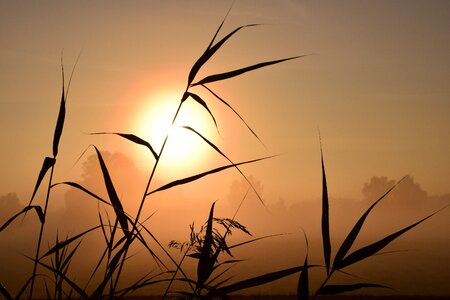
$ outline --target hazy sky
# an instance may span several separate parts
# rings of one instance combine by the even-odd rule
[[[245,168],[245,172],[262,181],[268,197],[284,197],[291,201],[320,197],[320,159],[318,127],[321,131],[331,194],[337,197],[361,198],[361,186],[374,175],[398,178],[411,173],[429,194],[447,194],[450,175],[450,117],[450,2],[446,1],[236,1],[224,26],[221,37],[237,26],[252,23],[261,23],[266,25],[246,29],[233,37],[201,71],[199,77],[268,60],[302,54],[315,54],[210,85],[242,115],[267,145],[268,152],[227,108],[203,91],[220,127],[220,136],[214,131],[211,120],[198,105],[191,105],[205,120],[206,127],[199,129],[236,161],[249,159],[269,154],[285,153],[282,157]],[[190,67],[204,50],[229,7],[230,1],[49,1],[1,1],[0,6],[0,116],[2,147],[0,193],[16,191],[24,198],[29,197],[44,156],[51,155],[51,142],[58,109],[61,86],[60,59],[64,52],[64,64],[68,74],[77,56],[83,51],[72,82],[67,108],[67,117],[61,144],[61,155],[55,180],[77,179],[80,167],[71,167],[87,145],[94,144],[105,150],[125,152],[146,172],[153,161],[138,148],[115,137],[86,136],[86,132],[111,131],[144,134],[146,121],[162,100],[176,104],[184,89]],[[227,190],[232,179],[240,176],[230,171],[221,177],[218,189]],[[201,158],[213,160],[217,155],[203,150]],[[197,163],[200,170],[209,168],[207,163]],[[179,175],[172,169],[173,178]]]
[[[226,43],[198,74],[197,79],[269,60],[305,54],[311,55],[208,85],[240,113],[268,147],[263,147],[230,110],[201,88],[192,89],[204,98],[217,121],[220,133],[215,131],[212,119],[202,107],[190,100],[183,107],[178,125],[192,126],[216,144],[235,162],[276,154],[282,156],[241,168],[253,179],[274,213],[269,216],[253,194],[240,214],[262,228],[256,235],[297,230],[302,222],[317,234],[320,214],[317,200],[321,196],[320,129],[328,179],[328,189],[332,199],[347,198],[362,200],[361,188],[374,176],[387,176],[386,183],[410,173],[421,199],[441,199],[412,209],[409,201],[399,204],[405,213],[401,216],[388,206],[373,220],[372,229],[382,227],[376,222],[382,217],[408,223],[448,200],[450,169],[450,1],[293,1],[244,1],[236,0],[218,38],[241,25],[256,23],[264,25],[243,29]],[[126,202],[123,207],[138,207],[131,199],[138,197],[154,161],[148,151],[115,136],[92,136],[85,133],[108,131],[137,134],[158,148],[183,92],[191,67],[203,52],[232,3],[227,1],[0,1],[0,101],[1,151],[0,196],[15,192],[23,204],[29,200],[44,157],[52,155],[52,142],[61,93],[61,58],[63,54],[67,80],[78,55],[82,53],[75,71],[67,103],[67,115],[53,181],[92,182],[95,171],[82,177],[84,159],[93,154],[92,149],[76,164],[82,152],[92,144],[110,153],[108,164],[117,164],[112,176]],[[144,213],[158,212],[152,221],[164,242],[182,235],[194,218],[201,225],[213,200],[232,212],[247,186],[238,173],[231,170],[152,198]],[[385,272],[383,263],[371,265],[383,283],[387,277],[398,277],[406,291],[411,282],[422,282],[409,291],[429,292],[422,287],[448,294],[448,209],[430,222],[407,246],[421,240],[422,251],[409,267],[394,257],[392,263],[403,264],[397,273]],[[228,163],[192,133],[177,128],[170,141],[173,152],[165,152],[153,186]],[[77,223],[80,219],[97,221],[97,212],[80,203],[76,191],[59,189],[52,194],[51,209],[65,207],[64,214],[79,212],[71,217],[54,214],[50,219],[54,224]],[[329,204],[333,209],[332,228],[343,225],[343,229],[368,202],[336,201]],[[34,240],[20,233],[2,237],[5,245],[14,244],[21,236],[30,245]],[[281,241],[275,246],[294,253],[293,245]],[[303,235],[290,238],[304,252]],[[312,248],[320,249],[320,240],[312,236]],[[1,199],[13,199],[10,205],[20,205],[14,194]],[[425,273],[418,272],[428,258]],[[286,256],[277,254],[281,264]],[[20,270],[11,263],[11,270]]]

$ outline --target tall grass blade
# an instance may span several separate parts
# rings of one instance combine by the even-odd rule
[[[90,133],[90,135],[106,135],[104,134],[111,135],[117,135],[128,140],[140,145],[142,145],[148,148],[151,152],[155,159],[158,159],[158,155],[149,142],[146,141],[133,134],[129,134],[112,132],[99,132],[95,133]]]
[[[65,240],[61,242],[57,242],[57,244],[50,249],[44,254],[42,255],[40,259],[42,259],[62,249],[63,249],[69,245],[73,242],[82,237],[88,233],[102,227],[101,225],[98,225],[72,237]]]
[[[12,300],[14,299],[6,288],[1,282],[0,284],[0,294],[4,296],[6,300]]]
[[[243,280],[227,286],[219,288],[218,291],[225,294],[257,286],[271,282],[285,277],[299,272],[304,270],[306,268],[303,266],[296,267],[285,269],[279,271],[273,272]],[[313,266],[314,265],[309,265],[308,268]]]
[[[6,221],[0,228],[0,232],[7,228],[14,220],[22,214],[25,213],[30,210],[33,209],[35,210],[38,216],[41,223],[42,225],[45,221],[45,217],[41,207],[36,205],[32,205],[24,208],[18,213]]]
[[[85,188],[79,184],[74,182],[59,182],[61,183],[56,183],[51,186],[51,188],[55,187],[55,186],[63,184],[64,185],[68,185],[75,188],[80,190],[91,196],[101,202],[109,206],[112,205],[106,201],[92,192]]]
[[[216,120],[214,116],[208,107],[205,101],[199,96],[195,94],[188,92],[187,93],[188,97],[190,96],[192,98],[198,103],[206,109],[212,118],[214,122],[216,128],[218,131],[218,126]]]
[[[365,288],[389,288],[389,287],[382,285],[378,284],[364,283],[355,283],[357,284],[339,285],[326,285],[319,289],[318,294],[323,295],[333,295],[345,292],[353,291],[358,289]]]
[[[196,75],[200,69],[220,48],[227,40],[237,32],[243,28],[248,27],[256,26],[261,24],[251,24],[245,25],[238,27],[231,32],[223,38],[213,46],[212,47],[213,42],[219,31],[222,26],[225,19],[224,19],[220,25],[210,44],[203,54],[200,57],[193,66],[189,74],[188,79],[188,85],[190,85],[193,81]]]
[[[56,160],[55,158],[45,157],[44,161],[39,174],[38,177],[32,196],[30,200],[29,204],[30,206],[32,202],[40,185],[48,170],[55,164]]]
[[[222,156],[226,159],[232,164],[234,164],[234,162],[225,155],[216,145],[211,142],[196,130],[188,126],[184,126],[180,127],[191,131],[198,135],[201,138],[211,147]],[[262,204],[264,205],[264,202],[259,194],[253,185],[244,173],[240,170],[238,166],[236,166],[237,171],[241,174],[250,186],[255,193]]]
[[[391,192],[405,177],[404,177],[399,181],[386,192],[376,201],[372,204],[360,218],[354,226],[340,247],[335,257],[333,264],[333,269],[338,269],[337,266],[340,265],[345,256],[348,252],[356,239],[367,217],[375,206]]]
[[[56,274],[64,279],[64,281],[68,283],[74,291],[75,290],[82,298],[83,299],[91,299],[85,292],[85,291],[63,273],[53,267],[38,261],[39,264],[45,268]]]
[[[105,163],[99,150],[94,146],[98,157],[102,172],[106,188],[112,205],[125,236],[127,236],[129,232],[127,218],[125,214],[121,203],[113,184],[107,168]]]
[[[197,271],[198,285],[202,286],[206,281],[210,275],[213,270],[214,262],[212,259],[211,255],[213,243],[213,224],[215,201],[211,207],[208,220],[205,234],[204,241],[199,260],[198,265]]]
[[[275,157],[277,156],[275,155],[271,156],[269,156],[257,159],[242,162],[223,166],[201,173],[188,177],[182,179],[176,180],[160,187],[146,194],[147,196],[154,193],[168,189],[169,189],[175,186],[186,184],[190,182],[195,181],[205,176],[220,172],[230,168],[246,164],[248,164],[264,160]]]
[[[322,222],[321,220],[322,228],[322,237],[323,243],[324,259],[326,267],[327,273],[328,275],[330,272],[330,267],[331,245],[330,239],[329,216],[329,207],[328,196],[326,176],[323,158],[322,145],[320,145],[321,155],[322,179]]]
[[[373,255],[385,247],[389,244],[394,240],[403,234],[426,220],[441,211],[442,209],[435,212],[409,226],[406,227],[378,241],[362,248],[350,254],[339,263],[335,268],[340,269],[360,261],[364,259]]]
[[[206,89],[212,94],[219,100],[234,112],[245,125],[251,132],[260,142],[263,146],[267,149],[267,148],[263,142],[255,132],[247,123],[235,109],[226,101],[223,98],[218,95],[208,87],[205,85],[201,85]]]
[[[301,56],[296,56],[287,58],[260,63],[246,67],[227,72],[208,76],[195,83],[191,84],[191,86],[201,85],[213,82],[224,80],[241,75],[241,74],[261,68],[272,65],[277,64],[282,62],[299,58],[307,56],[308,55],[299,55]]]
[[[297,299],[300,300],[309,300],[309,280],[308,267],[308,263],[309,245],[307,237],[305,231],[304,233],[306,242],[307,250],[303,266],[304,268],[300,273],[297,289]]]
[[[65,95],[64,71],[64,68],[62,63],[61,62],[62,72],[62,94],[60,103],[60,107],[54,133],[53,144],[53,157],[56,158],[58,151],[59,143],[61,136],[64,124],[66,110],[65,107],[66,102]]]

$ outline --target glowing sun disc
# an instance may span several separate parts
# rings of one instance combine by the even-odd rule
[[[173,93],[166,92],[148,96],[137,119],[137,129],[139,136],[147,140],[154,148],[158,154],[168,133],[170,134],[161,157],[159,171],[166,175],[169,173],[180,173],[200,171],[201,167],[206,161],[208,156],[207,153],[211,150],[198,135],[180,126],[189,126],[196,130],[206,137],[210,136],[211,129],[214,125],[212,119],[197,105],[189,100],[184,103],[177,117],[176,121],[172,127],[172,122],[180,101],[180,96]]]

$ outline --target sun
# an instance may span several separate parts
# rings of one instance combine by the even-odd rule
[[[203,166],[207,163],[210,151],[214,151],[195,133],[181,127],[186,126],[191,127],[210,140],[214,135],[215,127],[212,118],[198,105],[193,101],[185,101],[177,117],[176,122],[172,125],[173,118],[180,102],[181,96],[173,92],[161,92],[145,96],[145,99],[136,119],[136,125],[138,136],[144,139],[150,143],[158,154],[168,133],[169,136],[158,166],[158,174],[162,174],[166,177],[172,177],[182,174],[194,174],[200,172]]]

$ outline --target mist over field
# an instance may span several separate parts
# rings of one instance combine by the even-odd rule
[[[231,268],[230,273],[236,280],[302,264],[306,251],[302,229],[306,232],[310,242],[309,263],[323,265],[320,223],[321,209],[320,190],[316,199],[303,199],[300,194],[297,199],[265,198],[264,187],[270,184],[258,180],[257,176],[249,176],[252,182],[267,204],[265,208],[252,191],[248,193],[236,217],[237,221],[246,226],[253,236],[237,233],[230,238],[229,245],[260,237],[277,234],[281,235],[260,240],[233,251],[234,258],[246,260]],[[400,238],[380,254],[345,270],[351,274],[374,282],[387,285],[393,289],[368,289],[362,294],[389,295],[450,295],[447,279],[450,275],[450,231],[449,211],[446,209]],[[152,216],[144,223],[166,249],[171,240],[188,241],[190,232],[189,225],[194,223],[196,230],[206,222],[210,204],[213,200],[217,201],[216,213],[218,217],[232,217],[249,188],[248,183],[237,174],[227,192],[212,199],[190,196],[189,189],[194,187],[186,186],[154,194],[148,200],[144,209],[143,219]],[[358,248],[410,224],[450,203],[450,195],[428,195],[411,176],[407,176],[372,214],[353,248]],[[59,240],[73,236],[99,224],[99,211],[106,223],[107,215],[104,207],[99,207],[94,199],[72,188],[60,188],[51,199],[55,204],[48,214],[48,229],[44,239],[44,250],[55,243],[57,233]],[[22,255],[32,256],[36,241],[38,218],[30,212],[25,218],[19,218],[0,237],[0,257],[8,257],[0,267],[0,280],[15,292],[29,275],[33,263]],[[397,181],[380,175],[368,179],[361,189],[361,199],[336,199],[330,190],[330,227],[333,253],[361,214]],[[112,177],[123,200],[125,210],[134,215],[143,183],[144,174],[129,157],[121,153],[104,152],[104,156]],[[89,274],[101,254],[104,241],[100,229],[85,236],[69,270],[70,277],[79,282],[87,282]],[[124,283],[135,280],[149,272],[158,273],[157,265],[151,256],[139,247],[133,247],[124,270]],[[102,197],[106,196],[99,167],[95,157],[91,155],[80,162],[83,172],[82,177],[74,180]],[[297,275],[245,291],[245,294],[295,294]],[[0,224],[22,209],[27,200],[21,199],[12,191],[0,197]],[[323,267],[311,271],[312,286],[319,284],[318,278],[323,275]],[[140,290],[138,294],[163,292],[165,285]],[[190,274],[195,274],[194,259],[187,259],[185,267]],[[338,273],[334,282],[344,282],[353,277]],[[180,259],[179,250],[171,248],[170,253]],[[114,212],[109,211],[109,217],[113,219]],[[161,249],[156,248],[156,252],[162,254]]]

